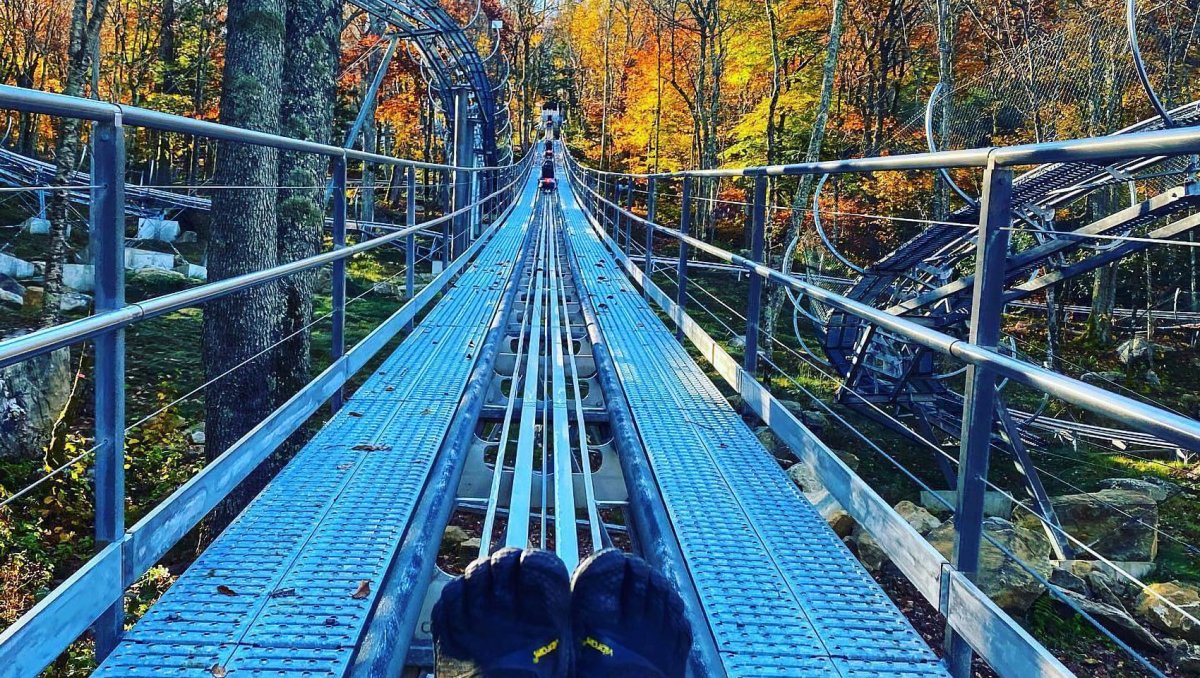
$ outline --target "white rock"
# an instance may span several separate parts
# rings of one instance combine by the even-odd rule
[[[165,242],[173,242],[179,237],[181,230],[179,221],[149,218],[139,218],[137,238],[143,240],[157,240]]]
[[[64,286],[73,290],[85,292],[94,291],[94,266],[87,264],[64,264],[62,271],[63,282]]]
[[[34,216],[27,219],[21,223],[21,230],[32,234],[41,235],[45,235],[49,234],[50,228],[50,221],[46,219]]]
[[[149,268],[157,268],[170,270],[174,268],[175,254],[157,252],[133,248],[125,248],[125,268],[135,270]]]
[[[24,302],[24,297],[4,289],[0,289],[0,302],[17,307],[23,306]]]
[[[92,300],[90,296],[76,292],[65,291],[60,299],[60,309],[67,312],[84,309],[88,308]]]
[[[6,275],[18,279],[34,277],[36,271],[34,264],[6,254],[0,253],[0,274]]]
[[[195,445],[202,445],[206,443],[206,438],[204,429],[196,429],[188,433],[188,438],[191,443]]]
[[[205,267],[186,262],[173,269],[190,279],[201,281],[207,281],[207,271]]]

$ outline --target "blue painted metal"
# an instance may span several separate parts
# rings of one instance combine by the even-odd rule
[[[679,232],[684,235],[684,239],[678,240],[678,262],[676,270],[677,289],[676,302],[681,311],[686,312],[688,295],[687,288],[687,275],[688,243],[686,239],[690,234],[690,227],[692,216],[692,203],[693,177],[685,176],[682,180],[681,215]],[[680,324],[676,330],[676,340],[683,341],[683,328]]]
[[[461,167],[468,167],[474,164],[474,126],[471,117],[468,89],[462,88],[455,91],[455,123],[453,139],[454,153],[454,165]],[[469,211],[460,215],[449,225],[453,233],[448,253],[451,259],[458,256],[465,248],[471,227],[471,215]],[[470,203],[470,173],[454,169],[452,180],[452,206],[455,211],[461,210]]]
[[[364,629],[375,610],[384,577],[400,545],[458,408],[478,353],[521,245],[518,229],[493,228],[446,273],[462,272],[441,302],[296,457],[138,623],[110,659],[101,666],[97,675],[123,675],[138,668],[204,661],[232,671],[296,675],[346,672]],[[353,595],[367,581],[368,596]],[[223,594],[217,587],[228,586],[236,595]]]
[[[102,548],[115,543],[120,545],[125,529],[124,437],[125,421],[125,358],[123,329],[112,329],[94,339],[95,369],[95,392],[94,401],[95,423],[95,534],[97,546]],[[96,182],[89,217],[95,280],[95,309],[97,313],[120,309],[124,304],[124,239],[125,235],[124,180],[125,161],[124,132],[120,115],[116,113],[111,120],[94,123],[92,174]],[[104,582],[103,586],[118,592],[116,602],[101,615],[94,626],[97,656],[104,658],[121,638],[124,621],[123,589],[119,575],[115,579]]]
[[[955,520],[955,541],[952,564],[970,580],[978,573],[980,547],[982,539],[983,505],[988,472],[991,443],[995,420],[997,373],[990,368],[968,365],[964,398]],[[1011,196],[1013,175],[1010,169],[989,167],[984,174],[984,191],[981,202],[981,220],[976,246],[976,267],[969,341],[978,346],[994,350],[999,342],[1003,307],[1003,291],[1012,209]],[[947,629],[947,660],[953,674],[961,678],[969,677],[972,653],[970,646],[951,626]]]
[[[332,308],[331,327],[331,359],[336,362],[345,353],[346,264],[346,260],[337,260],[331,264],[331,304]],[[333,198],[332,227],[332,245],[335,250],[344,248],[346,244],[346,214],[347,210],[346,185],[346,163],[344,157],[334,157],[331,169]],[[344,390],[340,388],[335,391],[330,400],[331,412],[335,414],[343,406]]]
[[[350,674],[357,676],[395,676],[401,673],[412,636],[420,617],[422,596],[432,576],[444,527],[449,519],[468,450],[493,372],[494,361],[519,287],[516,273],[523,267],[529,251],[527,226],[536,189],[536,179],[531,175],[513,209],[500,223],[508,224],[496,238],[505,240],[487,250],[499,266],[506,267],[506,277],[494,276],[489,283],[489,290],[504,289],[500,301],[492,316],[475,316],[476,326],[487,331],[480,345],[478,361],[457,408],[457,414],[427,480],[403,543],[391,562],[370,620],[352,660]]]
[[[763,279],[759,276],[750,276],[747,310],[744,363],[745,370],[753,375],[757,372],[758,360],[759,326],[761,311],[762,289]],[[762,263],[765,237],[765,216],[767,181],[766,176],[756,176],[754,180],[751,221],[751,245],[750,260],[757,263]]]
[[[405,262],[406,266],[405,277],[405,298],[410,300],[413,296],[415,287],[415,269],[417,264],[415,242],[415,234],[409,234],[405,241]],[[406,168],[406,227],[412,228],[416,223],[416,168]],[[409,331],[413,330],[411,322],[405,328]]]
[[[718,391],[619,272],[620,247],[592,232],[579,208],[570,205],[570,187],[563,186],[566,223],[580,273],[581,292],[590,299],[621,381],[652,469],[727,672],[735,674],[860,673],[867,674],[946,675],[939,661],[766,451]]]
[[[608,418],[621,461],[622,472],[630,499],[628,508],[633,519],[631,525],[639,552],[674,584],[683,601],[685,615],[693,631],[692,667],[696,675],[716,675],[723,671],[717,647],[684,558],[638,433],[623,389],[591,302],[580,289],[580,309],[584,318],[601,387],[604,392]],[[564,238],[568,262],[575,280],[581,280],[580,264],[573,250],[572,238]]]
[[[368,117],[375,109],[374,103],[381,84],[395,53],[399,40],[399,36],[392,37],[379,65],[364,95],[354,122],[348,131],[343,145],[346,149],[352,147],[366,122]]]

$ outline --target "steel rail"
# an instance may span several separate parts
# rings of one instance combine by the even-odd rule
[[[183,290],[139,302],[131,303],[117,310],[100,313],[78,320],[43,329],[0,342],[0,368],[65,346],[90,339],[112,330],[126,327],[136,322],[200,304],[273,281],[286,276],[347,259],[356,255],[402,239],[470,212],[477,205],[473,203],[465,207],[425,222],[395,231],[386,235],[351,246],[332,250],[284,264]],[[524,179],[524,172],[519,172],[513,181],[482,199],[487,200],[501,195]],[[531,158],[531,153],[522,163]]]
[[[1200,422],[1146,404],[973,344],[968,341],[938,331],[804,281],[670,228],[652,223],[608,200],[582,182],[576,182],[601,202],[626,217],[726,262],[740,267],[765,279],[809,296],[822,303],[865,320],[925,347],[975,366],[991,369],[1003,376],[1144,432],[1149,433],[1186,449],[1200,450]],[[1200,129],[1193,129],[1192,134],[1200,141]]]
[[[0,84],[0,109],[95,121],[108,121],[119,115],[123,124],[171,132],[196,135],[226,141],[246,143],[288,151],[314,154],[373,163],[430,169],[475,172],[510,169],[516,164],[489,166],[458,166],[398,158],[297,139],[223,124],[159,112],[127,105],[81,98]]]
[[[1200,153],[1200,125],[1088,138],[1000,147],[993,147],[802,163],[794,164],[649,173],[625,173],[585,168],[588,173],[617,177],[650,178],[722,178],[824,174],[866,173],[884,171],[928,171],[955,168],[1011,167],[1051,163],[1086,162]]]

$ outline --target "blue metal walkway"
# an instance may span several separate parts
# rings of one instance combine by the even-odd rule
[[[175,675],[215,676],[227,673],[318,676],[346,674],[381,591],[381,585],[410,525],[427,477],[455,416],[483,341],[515,269],[531,215],[535,186],[532,177],[516,207],[422,322],[273,481],[144,616],[96,673],[101,676]],[[421,601],[393,601],[400,605],[421,605]]]
[[[940,676],[946,673],[935,655],[804,497],[634,287],[606,245],[576,203],[567,182],[560,183],[565,225],[581,276],[581,298],[592,305],[622,383],[626,397],[725,668],[730,675],[899,676]]]

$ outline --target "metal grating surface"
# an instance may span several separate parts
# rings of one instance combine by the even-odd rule
[[[519,205],[418,326],[266,488],[143,617],[96,673],[102,676],[182,675],[211,676],[214,663],[237,675],[286,676],[344,675],[389,563],[400,544],[429,471],[453,418],[477,354],[513,269],[527,227],[535,182],[531,180]],[[351,597],[362,581],[369,582],[371,594],[361,600]]]
[[[938,659],[777,464],[629,282],[571,197],[569,186],[560,186],[568,230],[582,275],[581,285],[596,311],[691,574],[728,672],[732,675],[897,676],[946,675]]]

